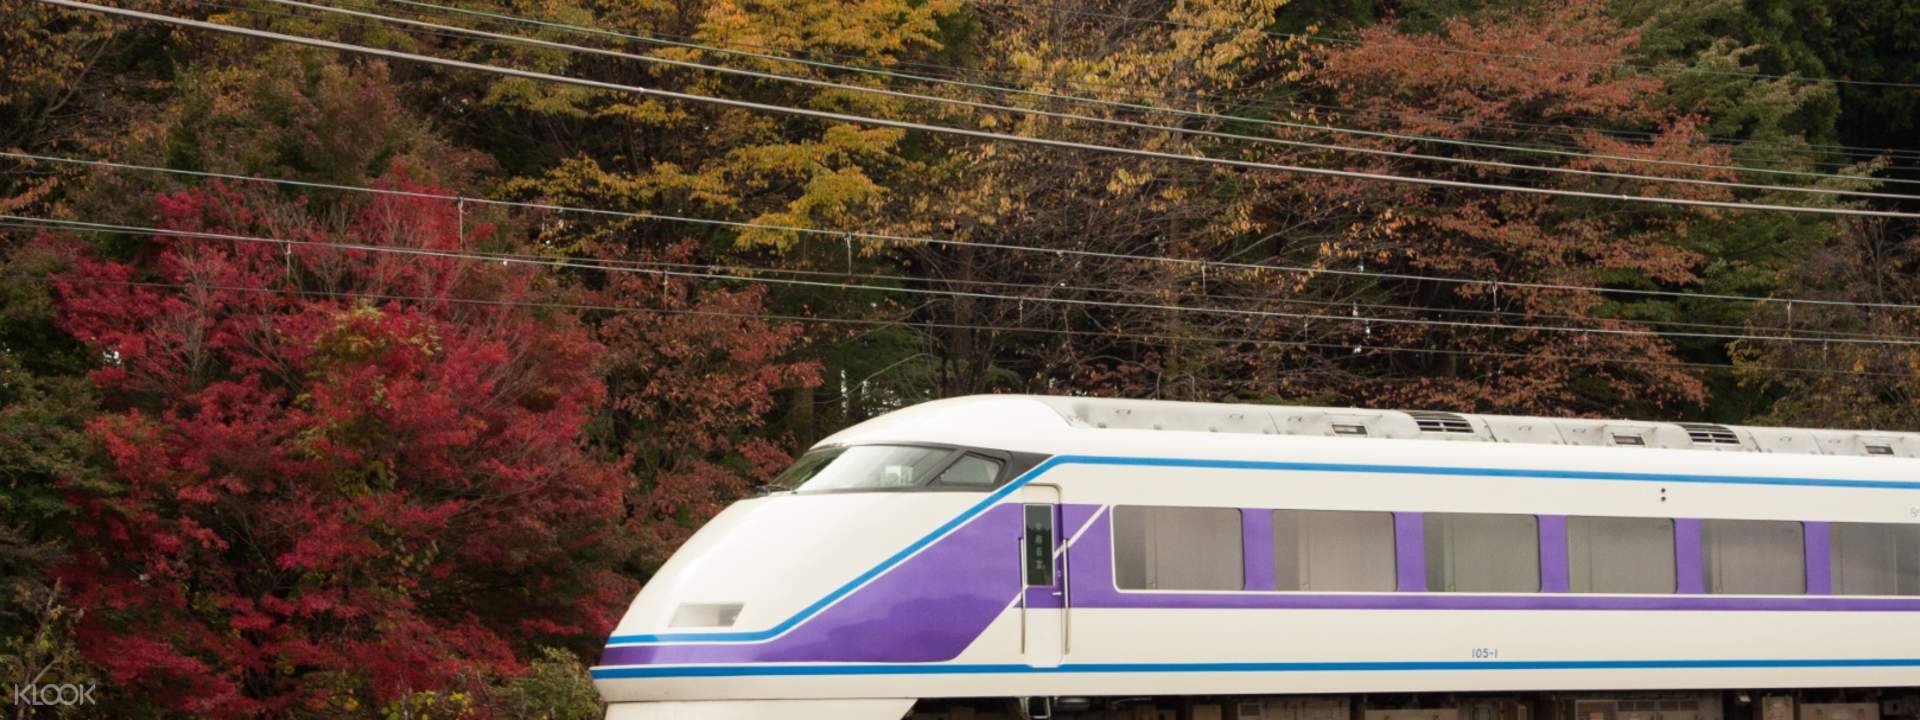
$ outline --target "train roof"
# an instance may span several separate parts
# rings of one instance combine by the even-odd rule
[[[1751,453],[1785,453],[1802,455],[1920,457],[1920,433],[1722,425],[1621,420],[1490,415],[1414,410],[1406,411],[1225,403],[1211,403],[1062,396],[982,395],[941,400],[914,406],[865,423],[937,421],[1031,426],[1036,432],[1052,428],[1148,430],[1163,432],[1399,439],[1596,447],[1649,448]]]

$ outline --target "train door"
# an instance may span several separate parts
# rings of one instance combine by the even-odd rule
[[[1056,485],[1029,485],[1021,489],[1023,529],[1020,545],[1022,585],[1020,600],[1023,657],[1027,663],[1036,667],[1054,667],[1061,663],[1065,649],[1066,603],[1064,555],[1060,547],[1066,543],[1061,531],[1060,492]]]

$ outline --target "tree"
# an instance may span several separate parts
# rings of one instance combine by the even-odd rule
[[[937,396],[989,391],[1072,392],[1191,399],[1262,396],[1266,378],[1247,364],[1243,348],[1193,337],[1248,337],[1243,317],[1163,309],[1170,306],[1225,306],[1252,311],[1279,309],[1263,298],[1221,300],[1237,292],[1230,277],[1208,273],[1200,263],[1169,264],[1112,257],[1120,255],[1260,260],[1243,254],[1255,241],[1250,184],[1242,171],[1169,160],[934,136],[925,142],[940,149],[894,205],[895,231],[954,243],[914,245],[901,254],[916,287],[942,294],[913,298],[909,318],[931,325],[924,347],[928,393]],[[1135,21],[1136,3],[1076,10],[1049,4],[991,3],[973,8],[980,31],[968,53],[978,59],[968,79],[1011,89],[983,99],[1019,108],[1149,124],[1244,132],[1239,123],[1194,117],[1194,113],[1244,114],[1292,69],[1299,44],[1275,39],[1257,30],[1282,3],[1276,0],[1210,0],[1174,4],[1163,13]],[[1257,145],[1007,110],[948,110],[948,124],[972,125],[1004,133],[1175,153],[1257,158]],[[980,100],[973,92],[929,84],[923,91]],[[1004,249],[1002,244],[1073,251],[1059,254]],[[1115,102],[1171,108],[1153,113],[1114,106]],[[1089,97],[1109,103],[1058,100],[1048,95]]]
[[[1346,385],[1343,399],[1354,402],[1545,414],[1617,414],[1657,416],[1697,407],[1706,399],[1703,383],[1677,365],[1672,343],[1642,334],[1653,326],[1635,322],[1647,312],[1591,291],[1514,287],[1507,283],[1682,289],[1695,281],[1704,260],[1685,240],[1696,227],[1718,222],[1721,214],[1473,189],[1339,180],[1275,184],[1272,219],[1298,217],[1298,207],[1352,207],[1361,215],[1343,228],[1320,226],[1332,236],[1301,261],[1329,267],[1480,279],[1466,285],[1389,279],[1348,291],[1362,303],[1439,308],[1446,320],[1594,328],[1619,334],[1439,327],[1404,324],[1354,327],[1348,341],[1359,358],[1348,366],[1364,378]],[[1526,145],[1525,128],[1544,125],[1585,127],[1569,136],[1576,152],[1708,164],[1726,163],[1726,151],[1706,143],[1699,118],[1657,107],[1660,79],[1616,67],[1638,38],[1608,18],[1599,2],[1573,2],[1538,10],[1448,21],[1437,34],[1403,35],[1387,27],[1370,27],[1349,44],[1323,46],[1314,56],[1312,77],[1338,106],[1372,118],[1382,130],[1403,134]],[[1347,167],[1412,176],[1622,194],[1727,198],[1716,188],[1397,159],[1348,157]],[[1507,153],[1494,159],[1580,169],[1727,180],[1725,171],[1643,164],[1618,160]],[[1346,137],[1341,142],[1383,149],[1435,152],[1435,147],[1393,139]],[[1369,345],[1426,349],[1422,352],[1367,353]],[[1606,129],[1645,131],[1644,138],[1611,134]]]
[[[1920,351],[1911,345],[1894,347],[1854,343],[1748,343],[1738,349],[1742,390],[1762,400],[1757,409],[1759,422],[1783,425],[1913,431],[1920,428]],[[1876,219],[1844,222],[1843,233],[1787,279],[1801,297],[1826,303],[1773,304],[1754,321],[1801,332],[1824,331],[1910,339],[1920,333],[1920,311],[1887,306],[1920,304],[1920,236],[1897,222]],[[1807,369],[1803,372],[1780,372],[1781,367]]]
[[[89,658],[121,685],[179,711],[224,717],[299,712],[342,714],[407,696],[518,673],[539,644],[567,643],[604,634],[632,586],[608,572],[607,543],[619,524],[621,464],[592,454],[579,438],[605,392],[592,371],[602,349],[573,317],[539,308],[541,277],[523,266],[300,245],[163,236],[141,239],[122,262],[88,255],[56,278],[62,326],[107,360],[92,376],[105,410],[88,428],[105,449],[111,489],[69,485],[76,508],[74,555],[57,573],[89,612],[76,629]],[[333,222],[306,215],[299,200],[275,200],[270,192],[217,186],[162,197],[158,224],[173,231],[249,234],[306,243],[349,242],[433,251],[462,251],[488,243],[488,227],[462,237],[449,202],[381,195]],[[425,190],[395,178],[395,189]]]
[[[459,128],[477,143],[515,148],[502,162],[513,177],[503,184],[503,194],[573,205],[829,231],[878,229],[883,210],[916,170],[916,149],[900,131],[510,79],[486,78],[461,88],[468,94]],[[829,58],[856,66],[891,67],[936,56],[967,31],[952,0],[823,3],[806,0],[700,1],[617,7],[575,2],[515,4],[511,13],[631,35],[680,38],[710,48],[670,47],[582,32],[554,32],[555,40],[670,58],[874,87],[886,86],[884,79],[740,55],[739,51]],[[865,252],[849,259],[839,238],[758,227],[569,215],[556,217],[541,242],[561,253],[614,261],[675,259],[696,265],[725,267],[778,265],[801,270],[884,271],[894,266],[891,254]],[[609,81],[857,114],[912,118],[921,105],[894,98],[573,53],[456,42],[448,51],[491,61],[505,60]],[[825,435],[856,416],[814,396],[815,380],[780,383],[780,402],[764,406],[751,418],[723,411],[769,442],[784,447]],[[805,376],[861,376],[914,353],[908,345],[888,342],[852,359],[834,351],[838,339],[868,337],[861,328],[819,324],[808,328],[810,342],[767,358],[819,367]],[[777,286],[757,296],[769,313],[880,318],[872,295]],[[705,288],[669,281],[684,308],[695,307]],[[642,486],[654,483],[655,475],[645,461],[635,468]],[[735,469],[754,464],[737,457],[719,463]]]
[[[608,402],[594,438],[607,448],[632,459],[627,522],[635,543],[632,570],[648,574],[706,520],[769,479],[791,462],[791,455],[763,428],[784,389],[815,386],[820,383],[818,363],[791,356],[803,347],[804,324],[766,319],[765,287],[727,288],[685,279],[626,274],[610,277],[593,296],[637,311],[602,317],[594,326],[595,337],[609,350],[603,362]],[[685,241],[644,257],[683,264],[694,253],[694,242]]]
[[[0,264],[0,673],[9,684],[84,682],[92,674],[80,657],[71,632],[74,618],[85,610],[74,605],[63,587],[48,577],[49,568],[59,563],[66,551],[73,514],[61,486],[103,488],[96,448],[84,427],[96,411],[95,396],[84,374],[93,365],[91,352],[55,327],[56,302],[44,276],[66,267],[61,253],[42,244],[29,244],[13,249]]]

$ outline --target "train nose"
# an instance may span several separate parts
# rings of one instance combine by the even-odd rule
[[[852,493],[842,494],[768,496],[739,502],[711,520],[665,563],[637,597],[609,640],[609,646],[698,643],[746,643],[769,640],[852,593],[856,586],[884,574],[914,550],[931,542],[936,531],[983,500],[981,495],[954,493]]]

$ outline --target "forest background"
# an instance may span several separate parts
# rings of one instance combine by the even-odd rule
[[[0,0],[0,590],[0,653],[9,682],[99,682],[101,706],[7,710],[18,717],[599,717],[584,668],[638,584],[700,523],[835,429],[917,401],[973,393],[1015,392],[1918,430],[1920,238],[1911,219],[1667,205],[1501,191],[1476,184],[1746,203],[1919,212],[1920,151],[1920,7],[1897,0],[1566,0],[1551,3],[1460,0],[566,0],[346,2],[318,7],[263,0],[123,0],[121,7],[459,60],[789,107],[1165,153],[1461,181],[1419,185],[995,141],[459,70]],[[447,26],[548,41],[546,46],[456,32]]]

